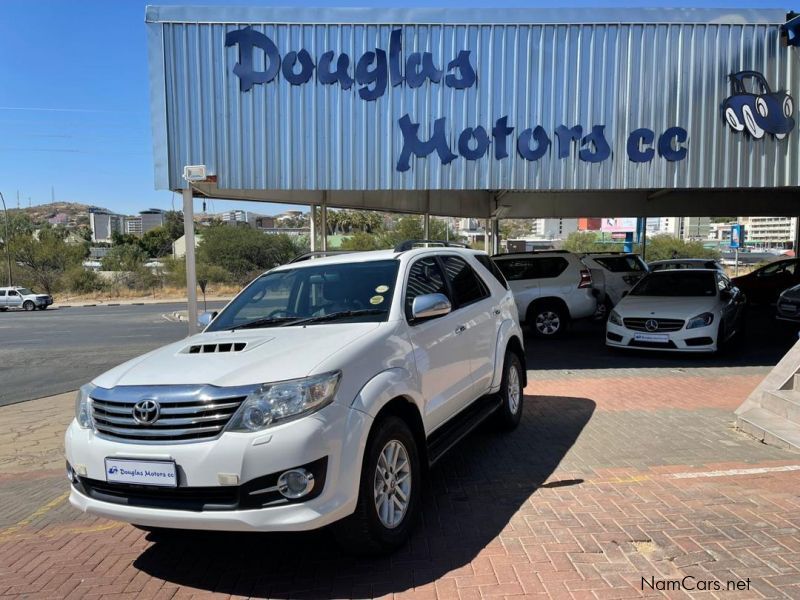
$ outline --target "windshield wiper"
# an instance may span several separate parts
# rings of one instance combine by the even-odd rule
[[[222,331],[234,331],[238,329],[242,329],[266,327],[280,323],[284,323],[288,321],[296,321],[299,317],[264,317],[247,322],[222,329]]]
[[[304,324],[321,322],[337,320],[343,318],[366,315],[372,315],[383,314],[389,312],[385,309],[362,309],[358,310],[353,310],[341,311],[328,314],[315,316],[293,321],[285,324],[284,326],[304,325]]]

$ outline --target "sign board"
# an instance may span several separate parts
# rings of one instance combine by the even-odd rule
[[[624,233],[635,232],[637,229],[637,218],[602,218],[601,229],[602,232],[618,233]]]
[[[740,224],[736,224],[731,227],[730,247],[733,249],[736,249],[744,247],[745,239],[745,226]]]

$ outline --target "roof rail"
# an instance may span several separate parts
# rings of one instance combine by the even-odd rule
[[[414,239],[410,240],[406,240],[398,244],[394,249],[395,252],[404,252],[412,249],[418,246],[423,246],[427,247],[431,246],[438,247],[452,247],[467,248],[466,244],[453,242],[442,240],[435,240]]]
[[[311,259],[350,253],[356,252],[357,251],[339,250],[333,251],[317,251],[309,252],[299,255],[292,259],[289,263],[293,263],[306,261]]]

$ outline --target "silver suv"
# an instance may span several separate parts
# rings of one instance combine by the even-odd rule
[[[536,336],[546,338],[558,337],[564,332],[569,321],[591,317],[596,313],[598,291],[594,289],[590,271],[577,255],[564,251],[542,251],[497,255],[493,257],[495,263],[508,281],[513,293],[521,321],[527,324]]]
[[[52,297],[47,294],[37,294],[28,288],[18,287],[0,287],[0,311],[5,311],[11,308],[22,308],[28,311],[32,311],[36,309],[44,310],[53,303]]]

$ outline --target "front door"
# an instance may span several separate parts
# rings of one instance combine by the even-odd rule
[[[10,308],[17,308],[22,306],[22,298],[16,290],[9,290],[7,294],[6,306]]]
[[[473,389],[468,350],[464,337],[466,328],[462,329],[461,317],[456,313],[418,321],[413,319],[412,312],[413,301],[417,296],[434,293],[449,295],[444,275],[435,256],[431,255],[416,260],[409,268],[405,296],[405,313],[422,395],[425,401],[426,433],[430,433],[456,413],[471,397]]]

